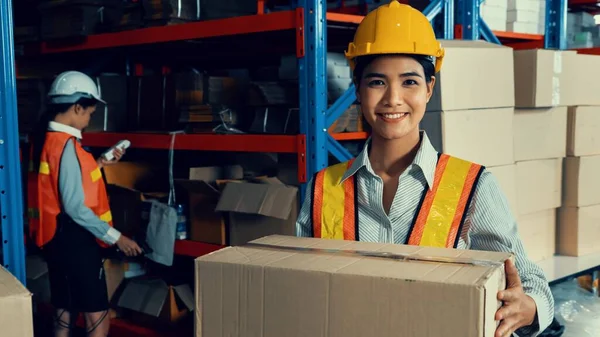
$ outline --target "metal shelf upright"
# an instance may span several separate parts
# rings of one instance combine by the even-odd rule
[[[13,33],[12,4],[11,0],[0,0],[0,57],[3,61],[0,65],[0,76],[1,80],[0,87],[0,201],[1,227],[2,265],[24,284],[26,279],[25,264],[23,213],[22,191],[19,146],[19,139],[17,117],[16,82]]]

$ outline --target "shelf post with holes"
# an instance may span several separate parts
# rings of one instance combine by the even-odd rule
[[[326,143],[328,135],[326,122],[327,100],[327,93],[326,68],[327,64],[326,55],[327,50],[326,11],[327,5],[324,0],[299,0],[298,6],[304,8],[304,55],[298,59],[300,100],[300,132],[306,135],[306,179],[311,179],[314,174],[328,165]]]
[[[546,10],[544,48],[549,49],[565,50],[567,47],[566,29],[567,23],[567,10],[568,12],[567,0],[546,0]]]
[[[2,61],[0,68],[0,119],[0,210],[1,216],[3,264],[12,274],[24,284],[26,276],[25,270],[24,232],[23,221],[23,204],[19,148],[19,140],[17,116],[16,81],[14,51],[12,10],[11,0],[0,0],[0,57]]]
[[[455,11],[457,23],[461,26],[462,39],[469,40],[479,40],[480,36],[480,0],[455,0],[456,2]]]

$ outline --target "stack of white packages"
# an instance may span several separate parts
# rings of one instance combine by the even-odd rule
[[[508,9],[506,25],[506,31],[519,33],[536,34],[544,34],[545,29],[545,7],[546,5],[545,0],[508,0]]]

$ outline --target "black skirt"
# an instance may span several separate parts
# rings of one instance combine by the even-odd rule
[[[104,311],[109,307],[105,274],[103,266],[102,249],[93,235],[83,227],[74,222],[69,216],[62,214],[57,217],[57,230],[55,236],[43,249],[48,266],[51,297],[51,303],[57,309],[63,309],[75,313],[88,313]]]

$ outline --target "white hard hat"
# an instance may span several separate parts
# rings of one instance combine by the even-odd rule
[[[70,103],[74,103],[81,98],[87,97],[96,99],[97,101],[107,104],[101,98],[97,87],[93,80],[88,76],[80,72],[74,71],[68,71],[60,74],[54,81],[51,86],[48,96],[51,102],[57,104]]]

